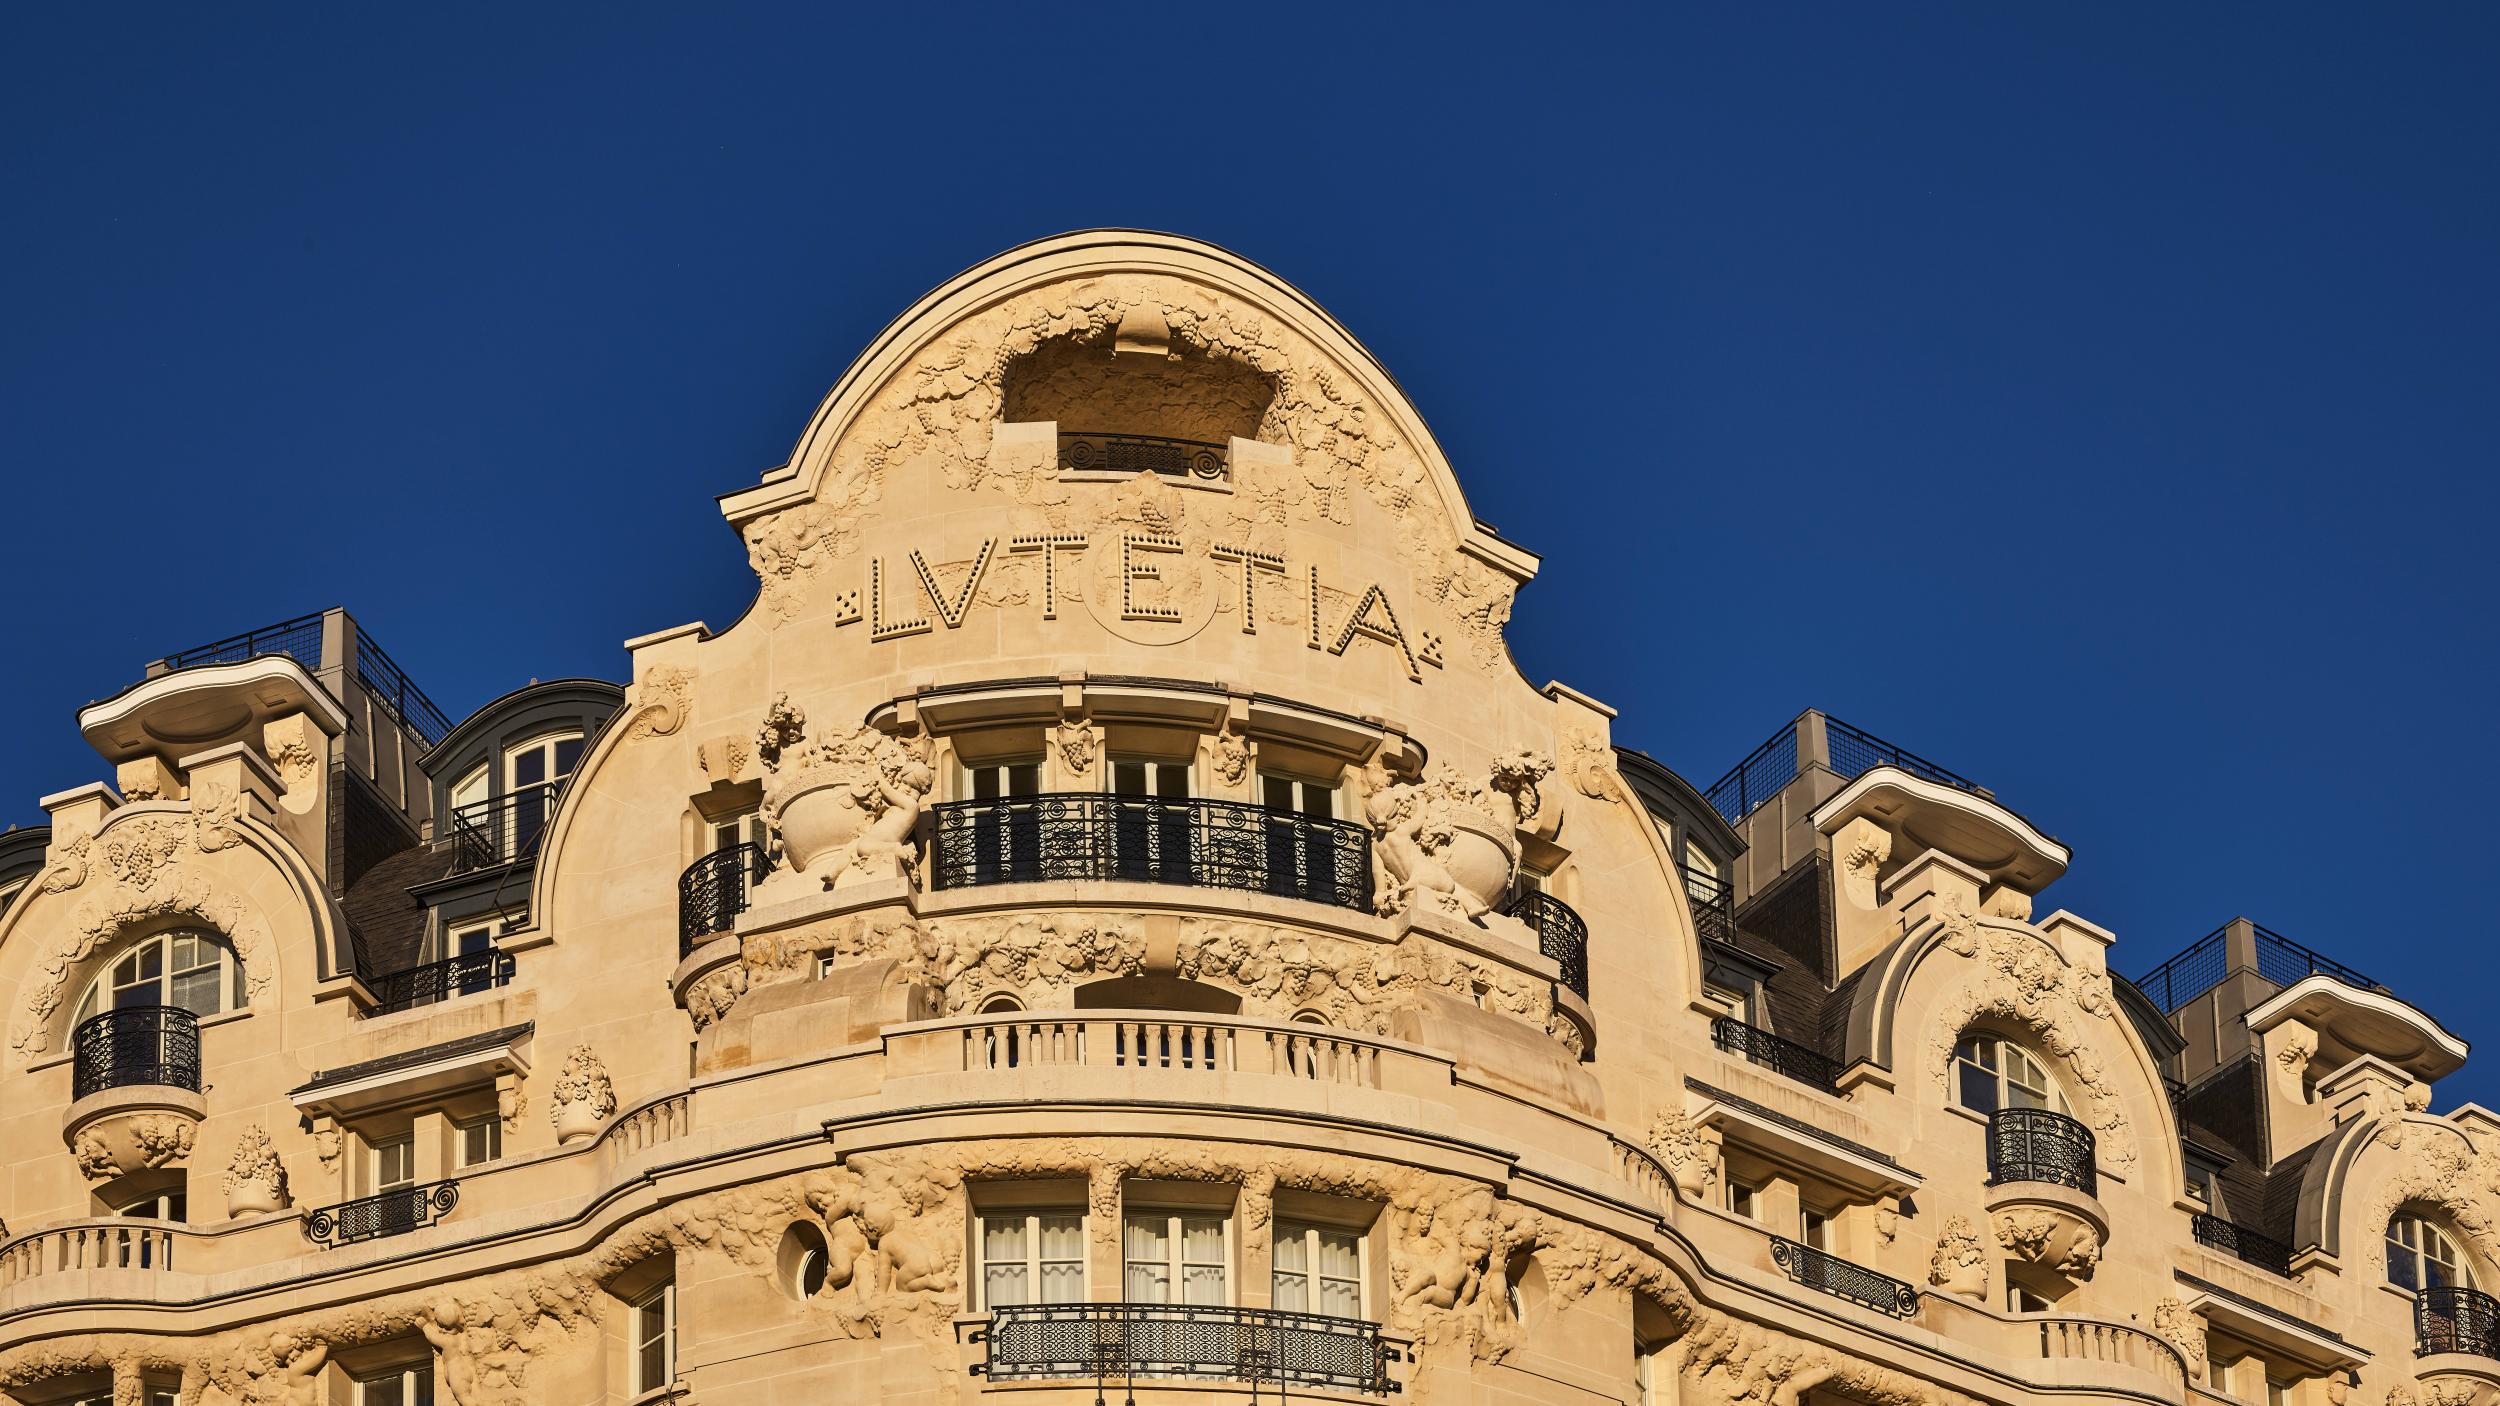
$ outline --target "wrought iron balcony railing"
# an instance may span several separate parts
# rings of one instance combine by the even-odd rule
[[[1587,933],[1584,921],[1571,907],[1550,895],[1534,891],[1524,891],[1516,895],[1502,912],[1527,924],[1538,933],[1540,952],[1560,965],[1562,984],[1587,1000],[1590,992],[1587,950]]]
[[[2235,1257],[2243,1262],[2285,1278],[2291,1278],[2292,1245],[2283,1241],[2209,1213],[2198,1212],[2192,1217],[2192,1232],[2198,1243]]]
[[[265,626],[239,635],[182,651],[160,662],[167,671],[240,661],[271,654],[285,654],[311,672],[322,669],[324,624],[329,612],[321,612]],[[359,624],[353,654],[357,679],[367,693],[415,733],[429,747],[440,742],[452,727],[451,721]]]
[[[1706,790],[1705,799],[1732,825],[1738,824],[1784,789],[1800,772],[1797,735],[1799,724],[1794,722],[1770,738]],[[1891,765],[1920,778],[1976,794],[1988,794],[1976,783],[1909,751],[1825,714],[1822,719],[1830,768],[1846,781],[1878,766]]]
[[[1003,1306],[992,1309],[989,1326],[975,1335],[986,1347],[985,1361],[975,1369],[995,1381],[1070,1378],[1178,1377],[1330,1388],[1383,1396],[1400,1388],[1387,1375],[1392,1352],[1376,1323],[1322,1314],[1225,1306],[1121,1303]]]
[[[1713,1040],[1719,1050],[1740,1056],[1783,1077],[1836,1095],[1841,1068],[1838,1062],[1810,1048],[1731,1017],[1720,1017],[1713,1022]]]
[[[454,858],[450,873],[455,875],[514,861],[534,859],[557,804],[564,782],[551,782],[520,787],[502,795],[456,807],[449,814],[449,827]]]
[[[73,1032],[73,1099],[110,1089],[143,1085],[169,1086],[197,1093],[201,1088],[201,1061],[197,1016],[188,1009],[171,1006],[136,1006],[107,1011],[82,1021]]]
[[[1910,1319],[1918,1312],[1918,1291],[1911,1285],[1797,1241],[1775,1235],[1771,1237],[1774,1261],[1794,1282],[1898,1318]]]
[[[738,915],[748,907],[750,890],[770,872],[769,857],[757,843],[743,842],[705,855],[683,872],[678,882],[680,917],[681,956],[688,955],[710,938],[731,930]]]
[[[2228,948],[2228,923],[2135,980],[2135,986],[2164,1011],[2172,1013],[2220,985],[2232,972]],[[2365,975],[2263,926],[2251,924],[2254,939],[2256,970],[2260,978],[2282,989],[2313,975],[2324,974],[2361,990],[2389,990]]]
[[[303,1223],[305,1238],[326,1249],[406,1233],[437,1222],[458,1204],[459,1194],[457,1181],[444,1181],[400,1188],[313,1211]]]
[[[1058,437],[1058,460],[1062,470],[1127,474],[1145,471],[1168,477],[1220,482],[1229,480],[1228,444],[1167,437],[1085,431],[1061,431]]]
[[[1247,803],[1202,799],[1169,799],[1101,793],[1062,793],[1009,799],[953,802],[935,806],[929,870],[931,888],[946,889],[1035,881],[1118,880],[1243,890],[1367,911],[1371,900],[1371,834],[1362,826]]]
[[[375,978],[369,985],[377,1001],[368,1014],[379,1016],[408,1010],[508,985],[514,975],[514,960],[510,953],[490,949],[462,954]]]
[[[2418,1355],[2464,1353],[2491,1359],[2500,1359],[2500,1300],[2484,1292],[2460,1286],[2435,1286],[2416,1291],[2414,1311]]]
[[[2007,1108],[1991,1114],[1988,1121],[1989,1184],[1993,1186],[2013,1182],[2038,1182],[2063,1186],[2097,1197],[2096,1139],[2091,1130],[2073,1117],[2047,1109]]]
[[[1733,890],[1729,884],[1711,874],[1686,866],[1683,870],[1684,882],[1697,935],[1701,940],[1733,943],[1737,930],[1733,910]]]
[[[324,613],[317,613],[260,627],[235,636],[188,649],[166,657],[162,662],[167,671],[236,662],[271,654],[284,654],[293,658],[309,672],[321,668]]]

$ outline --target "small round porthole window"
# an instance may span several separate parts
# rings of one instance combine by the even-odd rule
[[[776,1257],[779,1278],[784,1290],[796,1299],[810,1299],[824,1291],[830,1267],[828,1246],[822,1232],[814,1225],[802,1222],[791,1225],[782,1238]]]

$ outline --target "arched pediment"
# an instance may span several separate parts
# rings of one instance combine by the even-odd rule
[[[1535,558],[1477,524],[1423,419],[1373,357],[1310,299],[1252,263],[1200,241],[1131,231],[1091,231],[1037,242],[982,263],[929,294],[886,329],[822,402],[786,464],[722,503],[761,578],[760,614],[784,622],[825,613],[875,639],[960,629],[967,613],[1009,609],[1029,617],[1038,644],[1071,651],[1091,646],[1083,630],[1049,630],[1043,622],[1099,621],[1117,644],[1177,644],[1222,617],[1225,636],[1260,635],[1279,648],[1372,651],[1417,682],[1449,667],[1512,673],[1501,635],[1515,589],[1535,572]],[[1094,446],[1052,437],[1056,432],[1139,432],[1197,442],[1205,460],[1126,478]],[[1141,423],[1093,425],[1017,420],[1021,414],[1115,415],[1105,377],[1132,387]]]
[[[2047,935],[2019,920],[1986,916],[1954,905],[1877,954],[1854,984],[1848,1018],[1846,1060],[1903,1070],[1904,1084],[1926,1082],[1937,1097],[1951,1098],[1951,1052],[1966,1030],[1983,1026],[2015,1035],[2053,1066],[2073,1103],[2075,1116],[2093,1128],[2103,1157],[2118,1167],[2136,1162],[2147,1125],[2172,1138],[2155,1064],[2120,1011],[2106,972],[2069,962]]]
[[[2294,1230],[2295,1246],[2313,1246],[2340,1258],[2357,1258],[2361,1271],[2376,1278],[2386,1272],[2385,1230],[2390,1219],[2408,1206],[2428,1211],[2469,1241],[2472,1252],[2490,1266],[2500,1245],[2500,1164],[2453,1122],[2417,1111],[2391,1109],[2344,1123],[2322,1139],[2303,1167]]]
[[[289,948],[309,948],[305,961],[328,969],[301,973],[306,984],[349,969],[344,925],[317,877],[276,830],[240,812],[231,794],[203,787],[189,803],[140,803],[115,809],[92,832],[67,838],[0,933],[0,989],[9,989],[9,1044],[16,1060],[30,1060],[57,1048],[63,1023],[88,981],[125,939],[190,922],[223,936],[243,966],[246,1003],[258,1008],[276,997]]]

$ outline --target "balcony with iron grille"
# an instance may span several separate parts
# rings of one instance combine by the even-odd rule
[[[376,1001],[367,1016],[394,1014],[508,986],[514,974],[515,962],[510,953],[490,949],[458,955],[374,978],[368,983]]]
[[[1229,443],[1144,434],[1064,430],[1057,432],[1057,461],[1063,474],[1101,474],[1125,478],[1144,472],[1171,479],[1219,485],[1230,481]]]
[[[1536,936],[1540,953],[1555,962],[1560,970],[1560,984],[1586,1001],[1589,997],[1588,936],[1585,921],[1567,904],[1547,893],[1523,890],[1502,909],[1505,915],[1523,922]]]
[[[72,1100],[64,1119],[63,1137],[89,1176],[98,1180],[165,1165],[164,1125],[168,1119],[195,1127],[204,1117],[201,1044],[198,1017],[186,1008],[149,1004],[105,1011],[81,1021],[72,1031]]]
[[[1249,803],[1196,798],[1177,799],[1088,792],[945,803],[933,807],[928,885],[938,891],[1006,884],[1071,881],[1119,881],[1241,891],[1367,912],[1372,898],[1371,834],[1362,826]]]
[[[2500,1399],[2500,1300],[2485,1292],[2460,1285],[2441,1285],[2418,1289],[2413,1296],[2415,1356],[2411,1367],[2423,1400],[2475,1403]]]
[[[1841,1068],[1838,1062],[1813,1049],[1731,1017],[1720,1017],[1713,1021],[1713,1041],[1717,1048],[1787,1079],[1837,1097]]]
[[[1822,1250],[1777,1235],[1771,1236],[1773,1261],[1795,1283],[1896,1318],[1909,1319],[1917,1316],[1919,1292],[1911,1285]]]
[[[454,877],[499,866],[535,861],[558,803],[564,782],[550,782],[518,787],[496,796],[456,807],[449,812],[445,828],[452,857],[449,875]]]
[[[2285,1279],[2292,1278],[2293,1247],[2289,1243],[2251,1228],[2206,1212],[2197,1212],[2192,1218],[2192,1233],[2196,1242],[2249,1265]]]
[[[993,1382],[1058,1380],[1125,1384],[1134,1379],[1181,1379],[1223,1382],[1253,1388],[1323,1390],[1381,1396],[1401,1390],[1388,1368],[1404,1356],[1372,1321],[1313,1313],[1217,1305],[1094,1303],[1003,1306],[991,1309],[988,1323],[972,1334],[984,1357],[972,1370]]]
[[[732,932],[738,915],[750,905],[752,889],[771,872],[770,858],[759,844],[744,842],[707,853],[681,873],[678,883],[681,958],[688,957],[713,938]]]
[[[321,1248],[332,1248],[408,1233],[439,1222],[457,1206],[460,1194],[457,1180],[442,1181],[398,1188],[312,1211],[303,1221],[303,1237]]]
[[[2098,1197],[2097,1144],[2093,1132],[2080,1121],[2050,1108],[2002,1108],[1988,1116],[1986,1127],[1987,1177],[1983,1204],[1992,1217],[2007,1212],[2035,1212],[2022,1218],[2039,1232],[2007,1249],[2018,1259],[2050,1272],[2071,1276],[2089,1270],[2085,1262],[2106,1243],[2111,1223]]]

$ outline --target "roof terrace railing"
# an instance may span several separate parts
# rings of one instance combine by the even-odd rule
[[[2135,980],[2135,985],[2166,1012],[2173,1013],[2219,986],[2231,972],[2227,943],[2229,923]],[[2256,971],[2260,978],[2280,988],[2290,986],[2311,975],[2324,974],[2364,990],[2388,990],[2373,979],[2262,926],[2250,924],[2255,937]]]
[[[1733,826],[1767,802],[1800,774],[1798,723],[1794,722],[1765,742],[1705,792],[1705,799]],[[1828,715],[1821,715],[1830,769],[1847,781],[1879,766],[1893,766],[1920,778],[1976,794],[1990,794],[1978,784],[1927,759]]]
[[[232,663],[273,654],[289,655],[310,672],[322,668],[324,622],[329,612],[315,612],[176,653],[159,662],[167,672],[215,664]],[[430,748],[451,731],[452,722],[360,624],[356,627],[355,672],[359,685]]]

